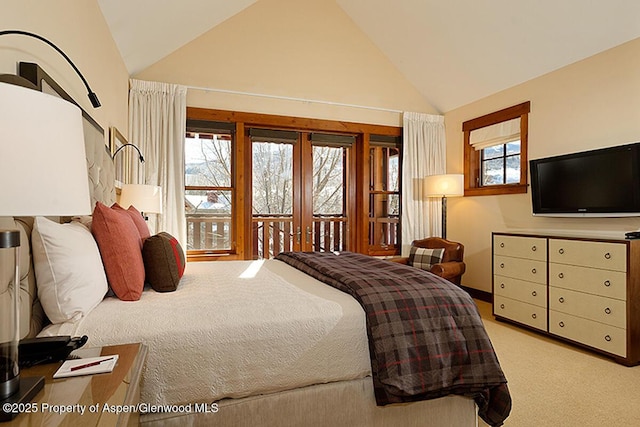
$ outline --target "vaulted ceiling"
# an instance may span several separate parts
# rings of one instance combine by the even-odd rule
[[[640,36],[640,2],[636,0],[587,1],[583,0],[393,0],[317,0],[337,3],[352,20],[415,87],[429,103],[442,113],[580,60]],[[134,75],[233,16],[260,0],[98,0],[103,13],[130,74]]]

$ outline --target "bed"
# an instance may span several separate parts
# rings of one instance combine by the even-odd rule
[[[151,426],[215,425],[220,426],[325,426],[478,426],[477,395],[445,391],[426,400],[406,399],[399,403],[386,401],[382,406],[372,376],[372,353],[367,318],[362,305],[346,291],[326,284],[280,260],[189,263],[175,292],[159,292],[145,288],[138,301],[123,301],[110,293],[80,315],[50,322],[40,300],[30,251],[29,246],[34,218],[0,218],[0,228],[19,228],[22,234],[21,337],[56,335],[89,335],[88,347],[135,342],[145,342],[149,350],[141,382],[141,402],[151,404],[219,403],[217,413],[150,413],[141,415],[141,424]],[[100,202],[110,205],[114,200],[112,160],[102,145],[87,140],[88,169],[93,203]],[[6,298],[11,276],[3,273],[0,284],[0,298]]]
[[[190,263],[178,289],[175,293],[160,293],[145,289],[139,302],[131,303],[109,296],[81,320],[48,325],[37,292],[31,263],[24,252],[21,294],[22,335],[87,334],[90,338],[88,346],[144,341],[150,349],[141,384],[141,401],[147,403],[219,402],[220,410],[217,414],[146,414],[141,417],[142,425],[208,425],[213,422],[220,426],[279,425],[424,425],[427,419],[435,426],[472,426],[477,424],[476,407],[472,399],[460,395],[402,405],[376,406],[371,378],[366,338],[364,313],[353,298],[275,260],[219,263]],[[253,304],[250,311],[264,310],[252,319],[236,319],[225,314],[234,310],[228,305],[239,297]],[[23,242],[28,242],[33,220],[3,218],[0,222],[3,227],[18,227],[24,234]],[[153,325],[155,335],[138,327],[142,321]],[[255,341],[250,335],[253,327],[260,331],[261,341]],[[206,324],[200,322],[203,312],[214,313]],[[175,320],[180,313],[194,328]],[[233,289],[237,281],[244,282],[242,292]],[[202,279],[215,272],[215,281]],[[207,348],[204,340],[219,342]],[[170,358],[173,366],[161,368]],[[290,327],[297,327],[297,333],[286,332]],[[191,305],[184,311],[181,300]],[[204,366],[207,371],[190,371]],[[10,277],[3,277],[3,284],[8,283]],[[215,335],[213,331],[222,331],[222,336]],[[200,306],[194,306],[192,301],[200,301]],[[189,354],[189,361],[180,359]],[[206,325],[215,327],[207,332]],[[265,303],[270,309],[264,313]]]
[[[278,260],[189,263],[177,291],[163,294],[146,288],[137,302],[120,301],[116,296],[106,296],[89,314],[78,319],[48,325],[38,298],[32,271],[27,270],[22,288],[23,314],[29,313],[29,335],[89,335],[88,347],[143,341],[150,348],[141,384],[141,402],[158,405],[219,402],[219,412],[182,414],[170,413],[145,414],[140,418],[143,425],[214,425],[229,426],[332,425],[477,426],[477,406],[471,397],[452,395],[430,400],[381,406],[376,405],[364,310],[354,298]],[[30,219],[16,222],[28,236]]]

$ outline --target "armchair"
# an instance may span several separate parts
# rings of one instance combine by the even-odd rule
[[[443,248],[444,250],[442,261],[432,266],[430,272],[446,279],[457,285],[461,285],[461,278],[467,268],[463,261],[464,247],[461,243],[451,241],[436,237],[430,237],[425,239],[412,241],[412,246],[420,248],[434,249]],[[398,257],[396,258],[391,258],[390,261],[396,262],[409,265],[409,257]]]

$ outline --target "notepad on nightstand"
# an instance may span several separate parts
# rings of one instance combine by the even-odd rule
[[[53,376],[53,379],[96,374],[112,372],[118,360],[118,354],[112,355],[68,360],[63,363]]]

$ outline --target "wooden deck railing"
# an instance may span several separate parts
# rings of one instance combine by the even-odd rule
[[[187,241],[189,250],[223,250],[231,248],[231,238],[230,234],[231,226],[231,217],[227,214],[205,213],[196,213],[194,214],[186,214],[187,226]]]
[[[399,232],[399,217],[387,217],[373,218],[369,217],[369,245],[376,248],[395,247],[399,244],[398,239],[400,235]]]
[[[312,229],[307,236],[306,230],[293,230],[293,217],[281,215],[255,215],[252,220],[252,250],[254,259],[266,259],[271,258],[281,252],[292,250],[295,241],[312,243],[312,251],[340,251],[349,250],[347,235],[347,218],[343,216],[314,216]],[[227,250],[231,248],[231,218],[225,214],[186,214],[187,220],[188,249],[201,250]],[[393,218],[371,218],[369,222],[369,242],[377,247],[397,246],[399,219]]]

